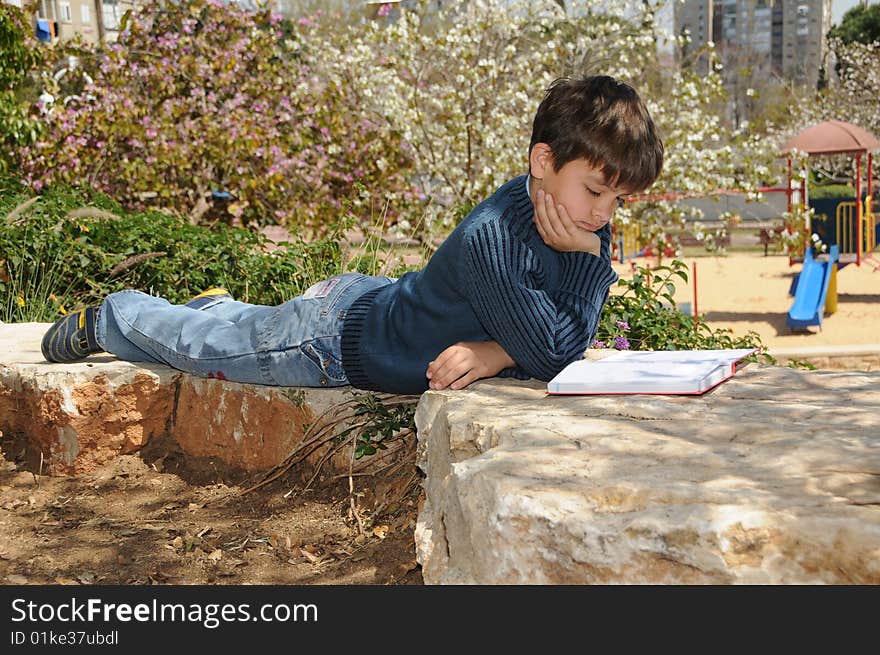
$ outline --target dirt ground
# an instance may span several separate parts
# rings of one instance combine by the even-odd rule
[[[380,482],[357,478],[354,497],[357,516],[351,514],[352,500],[346,478],[303,492],[290,488],[282,479],[241,496],[242,486],[195,479],[168,460],[149,462],[137,454],[120,456],[91,474],[71,477],[38,476],[27,470],[12,441],[4,440],[0,471],[0,584],[188,584],[422,584],[421,571],[415,560],[413,534],[421,490],[415,478],[393,502],[378,503],[376,489],[389,488]]]

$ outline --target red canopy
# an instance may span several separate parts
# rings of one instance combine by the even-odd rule
[[[811,126],[789,140],[783,147],[782,152],[788,153],[795,149],[805,152],[811,155],[824,154],[857,153],[880,149],[880,141],[871,133],[855,125],[837,120],[830,120]]]

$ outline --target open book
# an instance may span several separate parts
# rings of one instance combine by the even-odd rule
[[[726,349],[722,350],[649,351],[621,351],[601,359],[581,360],[571,363],[548,383],[548,394],[701,394],[733,376],[736,370],[736,363],[754,352],[757,349]]]

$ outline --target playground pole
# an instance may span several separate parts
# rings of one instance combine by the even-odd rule
[[[872,178],[873,174],[872,161],[872,154],[869,150],[868,154],[867,169],[867,196],[868,200],[866,205],[867,211],[873,212],[873,204],[872,200],[873,194],[873,183]],[[869,221],[873,217],[869,216],[865,218]]]
[[[867,167],[867,193],[869,198],[873,197],[872,196],[873,190],[873,183],[872,178],[873,174],[872,159],[872,154],[869,150],[868,154]]]
[[[837,286],[838,262],[834,261],[829,263],[830,266],[828,287],[826,294],[826,300],[824,314],[829,315],[834,314],[837,310],[837,299],[838,301]]]
[[[802,169],[803,177],[801,181],[799,202],[803,213],[806,214],[807,207],[806,190],[807,167],[806,166]],[[810,226],[808,222],[808,218],[805,214],[803,224],[801,227],[807,234],[805,250],[808,248],[810,243],[809,238]],[[804,250],[801,257],[805,257],[806,253]]]
[[[787,212],[791,213],[792,209],[792,193],[791,188],[792,166],[792,161],[790,155],[787,160],[788,166],[788,173],[786,190],[787,200]]]
[[[698,296],[697,291],[697,263],[695,260],[692,265],[693,276],[694,294],[693,311],[693,315],[695,319],[695,325],[698,321],[698,309],[697,300]]]
[[[787,203],[787,213],[791,215],[792,209],[792,192],[791,188],[792,174],[792,161],[791,156],[788,156],[787,161],[787,183],[786,187]],[[789,258],[789,266],[793,264],[793,259],[790,253]],[[786,231],[791,234],[791,225],[789,224]]]
[[[857,254],[856,265],[860,266],[861,260],[863,232],[862,227],[862,211],[861,188],[861,153],[856,153],[856,170],[857,170],[855,183],[856,205],[856,214]]]

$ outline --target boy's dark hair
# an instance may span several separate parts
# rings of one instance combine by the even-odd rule
[[[571,160],[582,159],[601,169],[608,183],[634,192],[643,190],[650,186],[659,175],[662,169],[664,149],[651,117],[635,89],[609,76],[591,76],[580,79],[560,78],[551,84],[536,113],[529,150],[537,143],[548,143],[553,155],[553,169],[558,171]]]

